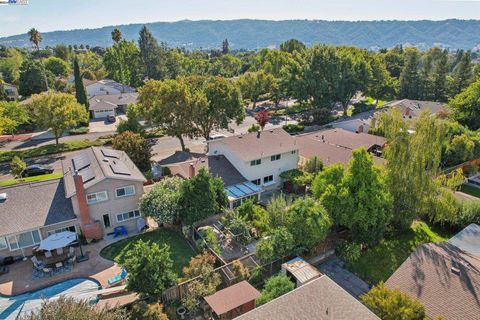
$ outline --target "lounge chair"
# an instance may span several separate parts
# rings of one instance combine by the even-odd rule
[[[122,272],[119,274],[109,279],[108,280],[108,284],[111,286],[119,283],[126,279],[127,274],[127,270],[126,269],[122,269]]]
[[[75,248],[71,247],[69,249],[68,258],[71,258],[75,256]]]
[[[42,270],[44,268],[44,264],[40,261],[38,261],[38,260],[34,255],[31,259],[32,262],[34,267],[38,270]]]

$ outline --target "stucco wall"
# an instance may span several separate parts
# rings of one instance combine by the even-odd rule
[[[257,179],[261,179],[261,183],[263,186],[263,178],[270,175],[274,175],[274,184],[269,185],[268,188],[276,187],[282,182],[279,176],[282,172],[297,168],[297,166],[299,159],[298,151],[297,149],[293,155],[291,151],[281,154],[281,159],[275,161],[271,161],[271,155],[267,156],[260,156],[257,158],[262,160],[260,165],[251,166],[249,161],[244,161],[238,157],[235,153],[230,150],[227,145],[221,144],[211,144],[210,146],[209,155],[224,155],[243,176],[250,181]]]
[[[103,214],[109,214],[111,225],[109,228],[104,228],[105,233],[113,232],[113,228],[117,226],[122,225],[126,227],[128,231],[132,231],[136,230],[136,218],[127,221],[117,222],[116,214],[123,213],[139,209],[138,203],[140,198],[143,194],[143,183],[124,180],[112,179],[107,179],[86,189],[86,194],[107,190],[108,200],[93,204],[88,205],[89,212],[92,220],[94,221],[99,220],[104,227],[103,220]],[[134,185],[136,193],[132,196],[117,198],[115,196],[115,189],[129,185]],[[75,194],[72,198],[72,202],[74,211],[77,216],[79,215],[78,203]]]

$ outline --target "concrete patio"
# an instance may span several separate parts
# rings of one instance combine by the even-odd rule
[[[75,263],[71,271],[45,278],[32,280],[32,274],[33,266],[30,259],[13,264],[9,266],[10,272],[0,276],[0,295],[8,296],[20,294],[46,287],[68,279],[77,278],[92,278],[99,282],[103,289],[108,287],[108,279],[121,272],[121,267],[112,261],[102,258],[99,253],[109,242],[105,240],[100,241],[89,245],[82,246],[83,252],[89,254],[89,260],[81,263]],[[76,255],[80,254],[79,248],[76,248]]]

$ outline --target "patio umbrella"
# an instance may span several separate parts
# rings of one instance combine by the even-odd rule
[[[54,250],[58,248],[62,248],[67,246],[71,243],[75,241],[77,238],[77,236],[75,232],[68,231],[64,231],[62,232],[53,234],[48,237],[40,242],[39,250],[47,250],[49,251]]]

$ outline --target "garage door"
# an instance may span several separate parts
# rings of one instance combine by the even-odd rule
[[[99,110],[94,112],[94,117],[97,118],[105,118],[110,115],[115,115],[115,111],[113,110]]]

